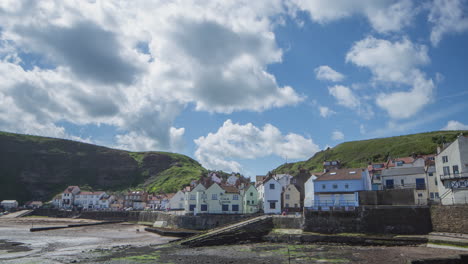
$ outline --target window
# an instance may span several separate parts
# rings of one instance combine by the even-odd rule
[[[233,204],[232,207],[232,211],[236,211],[235,212],[239,211],[239,205],[237,205]]]
[[[322,189],[326,189],[326,185],[324,184],[322,184]]]
[[[401,181],[401,186],[404,186],[404,179],[401,179],[400,183]]]
[[[418,193],[418,197],[422,197],[424,195],[422,193]]]
[[[270,184],[270,188],[268,188],[272,190],[275,189],[275,185],[274,184]]]
[[[433,172],[429,172],[431,173],[428,173],[428,176],[433,176]]]
[[[189,211],[194,211],[194,208],[197,206],[193,204],[194,205],[189,205]]]
[[[218,200],[217,195],[218,194],[212,194],[212,200]]]
[[[222,211],[229,211],[229,205],[227,204],[223,204],[222,207]]]
[[[250,192],[250,196],[253,196],[253,192]]]
[[[459,170],[458,165],[454,165],[452,166],[453,170],[454,175],[455,174],[459,174]]]
[[[439,193],[437,192],[435,192],[435,198],[439,198]]]
[[[207,204],[202,204],[201,207],[201,211],[207,211]]]
[[[290,199],[290,194],[285,194],[285,199],[288,200]]]
[[[287,202],[285,205],[286,208],[289,208],[289,204]]]
[[[196,198],[195,194],[191,194],[190,196],[190,200],[196,200]]]
[[[247,199],[247,205],[251,204],[250,203],[249,199],[248,201]]]
[[[345,188],[348,189],[349,188],[349,184],[345,184]]]
[[[434,193],[432,191],[430,194],[430,198],[433,199],[434,199]]]
[[[434,180],[436,187],[438,184],[437,178],[436,177]]]
[[[298,204],[294,204],[294,207],[297,208],[298,206]]]
[[[270,202],[270,209],[276,209],[276,203],[274,202]]]
[[[442,161],[443,163],[447,163],[448,161],[448,156],[442,156]]]
[[[338,187],[338,185],[337,184],[333,184],[333,189],[337,189]]]
[[[238,200],[238,195],[233,195],[233,200]]]
[[[444,165],[443,170],[444,175],[450,175],[450,167],[449,166],[445,166]]]
[[[398,166],[402,166],[403,165],[403,161],[397,161],[396,164]]]

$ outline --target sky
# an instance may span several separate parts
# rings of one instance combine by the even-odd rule
[[[309,159],[318,151],[349,141],[441,130],[468,130],[468,71],[468,0],[302,0],[172,1],[22,0],[1,0],[0,5],[0,130],[4,131],[76,140],[131,151],[169,151],[185,154],[195,159],[208,169],[238,172],[250,176],[265,174],[283,163]]]

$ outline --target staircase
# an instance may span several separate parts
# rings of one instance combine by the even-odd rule
[[[201,246],[214,245],[227,244],[244,240],[259,240],[262,236],[270,231],[272,227],[271,221],[272,217],[268,215],[263,215],[222,227],[213,229],[205,233],[187,238],[179,241],[179,245],[194,246]]]

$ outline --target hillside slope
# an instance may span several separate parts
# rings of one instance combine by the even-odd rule
[[[22,202],[34,199],[47,200],[69,185],[88,186],[95,190],[108,190],[121,191],[131,187],[147,189],[151,191],[175,192],[193,179],[197,179],[207,171],[196,161],[184,155],[162,152],[131,152],[103,147],[74,141],[59,139],[0,132],[0,200],[7,199],[16,199]]]
[[[385,161],[390,157],[402,157],[409,156],[413,154],[435,154],[438,144],[445,142],[451,142],[455,140],[457,136],[461,133],[468,136],[468,131],[438,131],[432,132],[392,137],[348,142],[342,143],[334,147],[317,153],[311,158],[307,160],[294,163],[286,163],[273,170],[274,173],[288,173],[294,175],[298,173],[301,168],[310,171],[323,171],[322,163],[326,160],[340,160],[344,167],[365,167],[370,162],[380,162]]]

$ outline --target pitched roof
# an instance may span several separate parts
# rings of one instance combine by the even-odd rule
[[[99,195],[105,192],[102,191],[92,192],[83,191],[78,194],[79,195]]]
[[[70,193],[76,188],[80,188],[77,186],[69,186],[65,189],[64,193]]]
[[[239,193],[239,189],[234,186],[224,185],[219,187],[221,187],[221,188],[225,190],[226,193]]]
[[[343,169],[331,170],[318,177],[315,181],[323,181],[342,180],[360,180],[362,177],[362,171],[365,169],[359,168],[351,168],[347,169]]]

